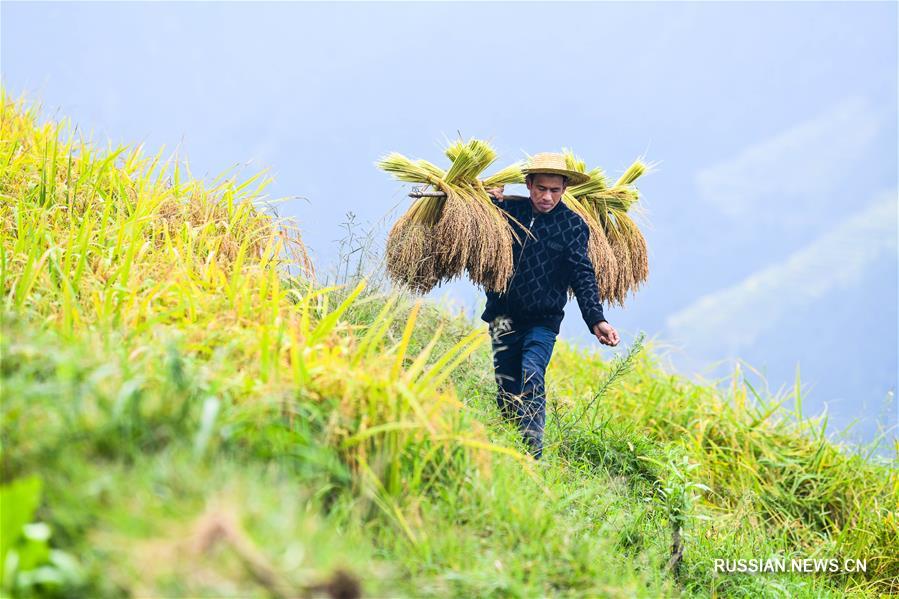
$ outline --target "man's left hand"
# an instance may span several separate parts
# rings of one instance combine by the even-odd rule
[[[593,326],[593,331],[600,343],[611,346],[615,346],[619,343],[620,339],[618,332],[607,321],[602,321]]]

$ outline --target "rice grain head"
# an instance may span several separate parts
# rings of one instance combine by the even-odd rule
[[[624,237],[628,245],[628,248],[631,259],[631,267],[633,279],[633,286],[630,291],[635,291],[648,277],[648,256],[647,245],[644,237],[635,223],[627,214],[622,214],[618,216],[619,225],[625,232]]]
[[[588,249],[588,255],[592,263],[597,281],[601,301],[611,301],[615,298],[614,291],[618,275],[617,261],[604,230],[594,214],[582,203],[573,196],[567,192],[562,196],[567,205],[585,221],[589,228]]]
[[[395,281],[418,293],[426,293],[435,287],[439,279],[436,273],[434,256],[429,227],[416,221],[407,214],[401,217],[392,227],[387,239],[386,250],[386,267],[389,276]]]
[[[615,303],[623,306],[628,291],[635,285],[632,259],[630,253],[630,245],[624,235],[620,234],[617,229],[611,229],[614,231],[610,239],[610,244],[616,259],[617,267],[617,276],[612,295]]]

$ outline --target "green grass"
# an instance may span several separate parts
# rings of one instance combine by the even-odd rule
[[[222,177],[208,185],[191,179],[183,165],[122,147],[101,152],[70,135],[68,123],[40,123],[37,110],[3,93],[0,151],[0,314],[1,484],[3,595],[77,597],[178,596],[280,597],[358,589],[368,596],[869,596],[899,592],[899,482],[895,462],[860,448],[838,446],[824,436],[824,422],[779,407],[785,401],[801,404],[800,385],[783,397],[758,393],[736,372],[729,389],[698,385],[663,371],[654,342],[639,343],[615,362],[560,341],[548,374],[550,410],[544,459],[536,464],[494,408],[491,358],[485,326],[444,309],[348,276],[327,287],[317,284],[296,229],[259,208],[266,179]],[[713,559],[766,558],[867,558],[865,573],[715,574]]]

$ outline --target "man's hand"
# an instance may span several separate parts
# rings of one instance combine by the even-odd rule
[[[620,339],[618,332],[607,321],[602,321],[593,326],[593,331],[600,343],[611,346],[615,346],[619,343]]]
[[[492,188],[487,190],[488,194],[492,195],[494,197],[499,201],[503,201],[504,197],[503,195],[504,189],[504,185],[500,185],[500,186]]]

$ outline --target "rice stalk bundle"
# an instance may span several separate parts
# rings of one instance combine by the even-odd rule
[[[601,300],[614,304],[623,305],[628,293],[634,293],[649,275],[647,245],[644,237],[631,215],[639,213],[639,192],[633,185],[636,180],[650,170],[650,166],[637,159],[613,185],[609,186],[600,168],[589,171],[590,180],[583,184],[572,188],[565,194],[570,197],[568,204],[584,217],[591,229],[591,246],[594,238],[602,238],[603,247],[589,250],[597,275]],[[587,173],[584,163],[570,152],[566,151],[569,168]],[[609,254],[602,255],[599,251],[609,251],[614,266],[609,266]],[[596,234],[597,229],[602,231],[602,235]]]
[[[524,164],[521,162],[516,162],[504,168],[492,175],[482,180],[482,183],[485,189],[490,189],[497,186],[509,184],[525,184],[525,177],[522,171]]]
[[[390,278],[417,293],[426,293],[440,283],[454,279],[466,273],[475,284],[489,291],[503,291],[513,270],[512,240],[514,233],[500,210],[492,204],[486,190],[492,186],[522,181],[520,165],[512,165],[481,181],[477,178],[496,158],[496,152],[485,141],[474,139],[467,142],[455,141],[444,150],[451,163],[446,171],[424,160],[413,161],[397,153],[391,153],[378,162],[377,166],[401,181],[423,184],[426,189],[443,192],[446,197],[422,197],[417,199],[410,208],[392,227],[387,240],[387,271]]]
[[[587,172],[585,163],[566,149],[565,155],[568,168],[588,175],[590,179],[582,184],[569,188],[563,196],[563,201],[585,221],[590,231],[588,242],[588,254],[593,265],[598,284],[600,299],[607,302],[613,299],[619,275],[618,259],[613,250],[601,221],[598,216],[591,210],[591,206],[581,201],[586,195],[604,190],[607,186],[603,172],[599,167]],[[573,290],[569,289],[569,295],[574,296]]]

